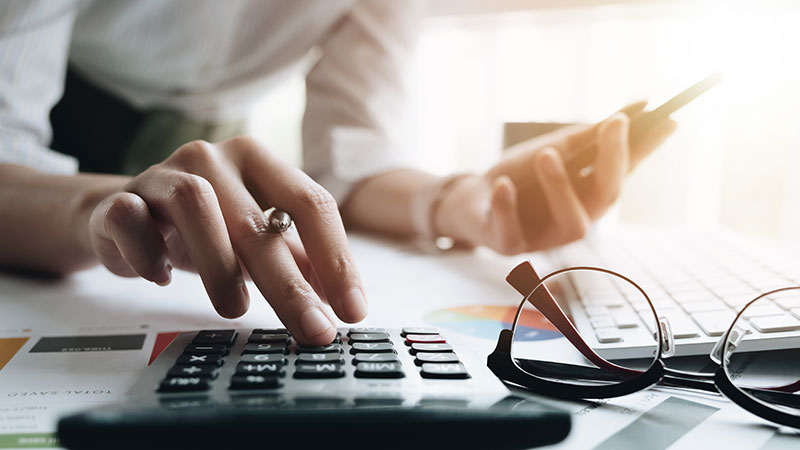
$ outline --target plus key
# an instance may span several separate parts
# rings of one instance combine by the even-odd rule
[[[427,343],[425,344],[439,343],[443,344],[446,343],[446,339],[442,336],[438,334],[433,335],[429,335],[407,334],[406,337],[405,344],[410,346],[410,345],[418,343]]]

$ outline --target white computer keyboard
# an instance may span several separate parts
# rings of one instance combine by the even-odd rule
[[[758,245],[733,232],[661,231],[630,231],[617,238],[590,238],[552,252],[555,265],[560,267],[591,265],[612,269],[632,279],[644,289],[652,300],[658,314],[669,318],[676,345],[675,356],[708,354],[730,325],[736,314],[743,306],[763,292],[800,283],[800,256],[794,258],[778,249]],[[599,354],[608,359],[648,357],[652,349],[652,332],[642,314],[651,314],[646,302],[631,303],[621,296],[616,299],[603,299],[601,304],[576,302],[566,306],[582,335]],[[747,340],[747,350],[763,350],[800,347],[800,296],[767,301],[747,316],[752,333]]]

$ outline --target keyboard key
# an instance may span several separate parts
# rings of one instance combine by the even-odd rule
[[[669,317],[669,321],[673,336],[676,339],[684,339],[697,337],[701,334],[699,328],[688,317]]]
[[[432,335],[439,334],[438,330],[434,328],[424,327],[404,327],[401,332],[401,337],[405,337],[410,334],[423,335]]]
[[[173,378],[168,378],[161,381],[158,391],[161,392],[177,392],[200,391],[204,391],[210,389],[210,382],[208,378],[196,377],[171,377]]]
[[[340,344],[333,343],[325,346],[311,347],[305,347],[299,346],[296,348],[296,352],[298,355],[304,353],[341,353],[343,352],[342,348]]]
[[[615,323],[611,316],[596,316],[590,318],[590,323],[592,327],[596,329],[599,328],[614,327]]]
[[[698,313],[703,312],[722,311],[726,311],[727,308],[722,302],[714,300],[710,300],[708,301],[700,301],[685,303],[681,305],[686,312],[690,314]]]
[[[470,377],[464,365],[460,363],[450,364],[442,364],[426,363],[422,365],[421,374],[422,378],[453,379],[465,379]]]
[[[410,345],[416,343],[446,343],[446,339],[440,335],[424,335],[408,334],[405,341],[406,345]]]
[[[175,365],[167,373],[167,378],[180,377],[191,377],[208,378],[213,379],[217,377],[218,372],[215,366],[203,365],[204,366],[194,365]]]
[[[388,342],[390,341],[388,333],[352,333],[349,337],[351,343],[358,342]]]
[[[365,353],[397,353],[391,343],[354,343],[351,347],[350,354]]]
[[[230,346],[234,343],[237,334],[235,330],[202,330],[192,339],[192,344],[220,344]]]
[[[192,354],[196,355],[203,354],[214,354],[225,355],[229,354],[229,347],[221,344],[207,345],[189,344],[184,350],[184,354]]]
[[[585,307],[586,314],[590,317],[599,316],[605,316],[609,314],[609,310],[606,306],[593,305]]]
[[[784,309],[789,310],[795,308],[800,308],[800,297],[796,296],[787,297],[785,296],[781,297],[781,294],[776,294],[775,302]]]
[[[722,312],[705,312],[693,314],[692,317],[706,335],[711,336],[720,336],[728,330],[735,316],[731,313],[727,311]]]
[[[353,358],[353,364],[357,364],[363,362],[399,362],[398,354],[392,353],[357,353]]]
[[[799,319],[800,319],[800,308],[794,308],[790,310],[790,311],[793,316]]]
[[[184,354],[179,356],[175,364],[182,365],[204,365],[221,366],[223,362],[222,356],[218,354],[208,354],[198,355]]]
[[[635,328],[639,326],[639,320],[636,314],[629,312],[623,312],[613,315],[614,323],[618,328]]]
[[[405,376],[401,364],[396,362],[392,363],[380,362],[381,363],[369,362],[364,362],[357,364],[354,376],[360,378],[401,378]]]
[[[595,328],[595,334],[598,342],[603,343],[611,343],[618,342],[622,341],[622,336],[618,328],[614,327],[605,327],[603,328]]]
[[[284,333],[252,333],[248,339],[248,343],[273,344],[280,344],[287,345],[290,339],[289,335]]]
[[[287,361],[283,354],[248,354],[244,355],[240,358],[240,362],[249,363],[276,363],[285,364]]]
[[[263,353],[288,354],[289,348],[283,344],[255,343],[249,343],[251,344],[246,344],[241,354],[261,354]]]
[[[297,356],[296,362],[297,364],[306,363],[335,363],[344,364],[344,360],[340,353],[304,353]]]
[[[418,343],[416,344],[412,344],[410,351],[411,354],[414,355],[420,352],[451,352],[454,350],[450,344],[434,344]]]
[[[283,362],[257,363],[239,362],[236,367],[236,373],[244,375],[282,376],[285,374],[285,371]]]
[[[231,379],[231,383],[229,389],[234,390],[261,389],[273,389],[283,386],[279,376],[250,375],[236,374]]]
[[[425,363],[456,363],[460,362],[459,358],[455,353],[451,352],[445,353],[419,353],[416,355],[415,362],[416,365],[421,365]]]
[[[344,377],[345,372],[342,364],[331,363],[315,364],[298,364],[295,369],[294,376],[296,378],[339,378]]]
[[[778,316],[756,317],[750,319],[750,323],[760,332],[765,333],[792,331],[800,329],[800,320],[787,315],[785,316]]]
[[[769,304],[764,300],[760,300],[755,304],[747,308],[742,317],[749,319],[754,317],[771,316],[782,315],[786,313],[780,308],[773,304]],[[765,302],[765,305],[760,303]]]
[[[357,327],[355,328],[350,328],[347,333],[348,337],[354,334],[359,334],[380,333],[385,333],[388,331],[384,328],[366,327]]]

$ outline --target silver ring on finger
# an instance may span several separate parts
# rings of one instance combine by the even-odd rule
[[[288,213],[274,207],[264,212],[267,216],[269,230],[275,233],[283,233],[291,227],[292,223],[292,218]]]

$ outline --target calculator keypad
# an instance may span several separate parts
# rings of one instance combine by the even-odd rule
[[[465,379],[471,376],[443,335],[433,328],[407,327],[402,329],[400,346],[413,357],[414,364],[404,364],[388,330],[381,328],[354,327],[348,330],[344,337],[339,333],[330,345],[315,347],[295,346],[287,329],[254,329],[242,347],[232,355],[231,350],[238,337],[237,330],[204,330],[199,332],[185,348],[159,385],[158,392],[198,392],[210,390],[212,383],[228,383],[227,388],[233,391],[240,390],[278,389],[286,384],[287,375],[301,384],[303,379],[338,379],[349,375],[359,379],[399,379],[407,377],[420,377],[426,379]],[[229,369],[224,377],[219,375],[223,364],[234,364],[235,370]]]

